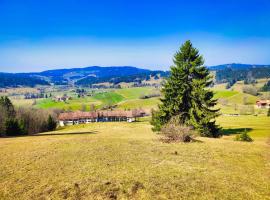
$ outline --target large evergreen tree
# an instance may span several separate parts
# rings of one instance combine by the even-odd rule
[[[181,123],[194,127],[202,136],[217,137],[220,135],[220,128],[215,123],[215,117],[218,116],[218,110],[212,108],[216,105],[217,100],[213,99],[213,92],[207,88],[213,83],[212,78],[207,68],[203,66],[204,62],[203,58],[197,49],[193,47],[191,41],[186,41],[175,55],[173,60],[175,65],[171,67],[170,75],[163,87],[162,92],[164,96],[161,100],[162,103],[159,106],[159,110],[152,113],[152,120],[153,130],[157,131],[174,116],[178,116]]]

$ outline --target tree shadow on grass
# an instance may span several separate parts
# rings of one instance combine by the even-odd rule
[[[30,135],[28,136],[60,136],[64,135],[62,136],[69,135],[85,135],[92,134],[96,134],[99,132],[97,131],[87,131],[83,132],[66,132],[50,133],[44,133],[40,134]]]
[[[81,135],[96,134],[99,132],[97,131],[86,131],[84,132],[47,132],[47,133],[45,132],[37,134],[29,135],[22,135],[12,136],[8,136],[0,137],[1,138],[9,138],[26,137],[35,137],[39,136],[37,137],[44,136],[59,136],[76,135]]]
[[[199,143],[205,143],[203,141],[196,139],[198,138],[194,138],[190,141],[192,142]]]
[[[222,134],[225,135],[229,136],[230,135],[240,134],[246,131],[247,132],[249,132],[253,130],[252,128],[231,128],[227,129],[222,129]]]

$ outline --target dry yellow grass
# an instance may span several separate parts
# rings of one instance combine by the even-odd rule
[[[23,88],[12,88],[6,89],[7,92],[5,93],[10,94],[15,94],[13,93],[18,94],[33,93],[39,93],[39,92],[37,88],[25,87],[21,87]]]
[[[35,136],[12,138],[0,138],[0,178],[0,199],[144,199],[270,199],[270,175],[269,146],[266,142],[266,138],[270,136],[270,118],[263,117],[237,118],[222,118],[218,120],[226,128],[253,128],[251,133],[256,141],[252,143],[234,142],[231,135],[220,139],[198,138],[201,142],[196,142],[188,144],[165,144],[160,142],[157,135],[151,131],[151,127],[147,121],[135,123],[98,123],[68,127],[58,131]]]
[[[225,83],[221,83],[223,84],[215,84],[213,88],[212,88],[214,91],[219,90],[226,90],[226,85],[228,84]]]
[[[241,92],[243,91],[243,87],[246,86],[248,86],[244,84],[244,81],[237,81],[232,87],[232,89],[236,91]],[[263,87],[264,84],[267,83],[268,79],[256,79],[257,81],[257,83],[253,85],[257,88],[260,89],[262,87]],[[251,86],[251,84],[248,85]]]
[[[33,105],[35,101],[35,99],[31,99],[15,98],[10,98],[13,104],[17,107],[28,107]]]

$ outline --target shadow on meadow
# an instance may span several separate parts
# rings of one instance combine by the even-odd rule
[[[26,135],[10,136],[5,136],[1,138],[10,138],[25,137],[29,137],[44,136],[60,136],[75,135],[81,135],[96,134],[100,132],[96,131],[86,131],[84,132],[63,132],[49,133],[51,132],[46,133],[46,132],[39,134],[30,135]]]
[[[31,136],[59,136],[64,135],[62,136],[69,135],[79,135],[92,134],[96,134],[99,132],[97,131],[87,131],[83,132],[66,132],[50,133],[39,134],[33,135],[28,135]]]
[[[225,135],[229,136],[230,135],[240,134],[246,131],[247,133],[253,130],[252,128],[230,128],[228,129],[222,129],[222,134]]]

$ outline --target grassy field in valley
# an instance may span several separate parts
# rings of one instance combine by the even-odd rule
[[[156,98],[142,99],[135,99],[121,102],[118,104],[118,108],[121,109],[132,109],[141,108],[148,109],[148,110],[153,108],[153,109],[157,108],[158,103],[160,103],[160,101],[158,97],[154,97]]]
[[[123,99],[124,101],[124,97],[114,92],[108,92],[104,93],[100,93],[94,96],[94,98],[100,101],[104,104],[116,104],[122,101]]]
[[[79,98],[78,99],[76,95],[72,95],[73,99],[66,102],[56,102],[50,98],[46,99],[38,99],[36,107],[46,109],[51,108],[55,108],[67,110],[81,110],[82,105],[86,105],[86,109],[89,110],[91,104],[95,104],[96,108],[100,108],[107,105],[119,105],[119,109],[130,109],[142,107],[149,108],[155,108],[158,102],[157,98],[147,99],[146,100],[140,99],[140,96],[148,94],[155,92],[154,88],[148,87],[139,87],[137,88],[129,88],[110,90],[106,90],[103,92],[97,93],[90,97]],[[16,105],[21,105],[23,100],[19,101],[14,101]]]
[[[0,167],[0,199],[145,199],[270,199],[270,147],[267,141],[270,135],[270,118],[263,116],[251,116],[229,117],[222,116],[218,118],[218,123],[224,127],[224,133],[229,134],[219,139],[198,138],[198,142],[186,144],[166,144],[159,141],[157,135],[151,131],[151,127],[147,120],[135,123],[97,123],[67,127],[58,131],[31,136],[12,138],[1,138],[0,143],[1,148]],[[234,134],[239,133],[246,128],[255,141],[251,143],[237,142],[233,140]]]
[[[129,100],[130,99],[137,99],[142,95],[148,94],[154,91],[154,88],[148,87],[136,87],[134,88],[127,88],[116,90],[114,91],[117,93],[123,96],[124,98]]]
[[[87,110],[89,110],[91,104],[94,104],[98,109],[106,105],[117,105],[117,109],[126,109],[143,108],[148,109],[157,108],[159,101],[159,97],[152,98],[146,99],[140,99],[141,96],[153,93],[157,93],[158,89],[153,88],[149,87],[139,87],[137,88],[129,88],[110,90],[104,92],[98,93],[90,97],[78,98],[73,95],[73,99],[66,102],[56,102],[49,98],[47,99],[37,100],[37,104],[36,107],[46,109],[51,108],[55,108],[67,110],[80,110],[83,104],[86,105]],[[226,107],[221,107],[225,112],[229,111],[229,112],[233,111],[233,104],[237,104],[239,105],[243,104],[243,99],[246,98],[246,103],[250,104],[254,104],[258,98],[254,96],[236,91],[221,89],[214,88],[214,98],[226,99],[230,105]],[[20,105],[19,101],[14,101],[15,103]]]
[[[92,104],[97,105],[97,106],[103,104],[97,99],[95,99],[91,97],[86,97],[84,98],[73,98],[73,99],[66,102],[56,102],[49,98],[47,99],[37,100],[37,104],[36,107],[45,109],[52,108],[68,110],[81,110],[83,104],[84,105],[85,105],[88,110],[90,109],[90,105]]]

